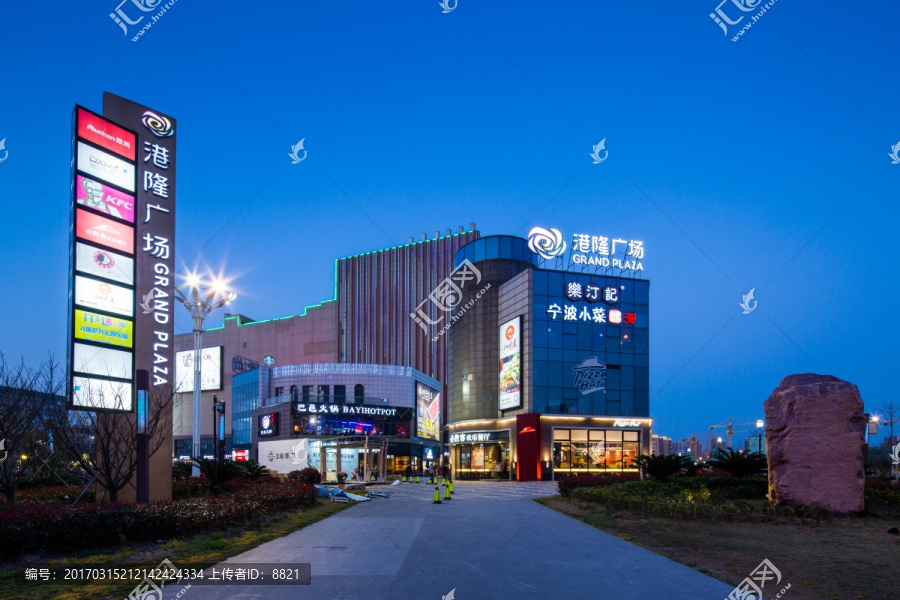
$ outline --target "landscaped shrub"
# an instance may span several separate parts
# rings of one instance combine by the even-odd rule
[[[316,485],[321,483],[322,479],[320,472],[317,469],[310,467],[299,470],[291,471],[288,475],[289,480],[297,481],[311,485]]]
[[[314,504],[318,492],[314,486],[295,482],[279,482],[271,478],[270,482],[238,487],[234,493],[217,497],[209,496],[136,505],[108,505],[80,504],[74,507],[33,504],[0,509],[0,554],[1,558],[14,558],[26,553],[43,552],[59,553],[121,544],[185,536],[211,530],[217,530],[259,522],[281,511]],[[269,478],[258,478],[260,483]]]
[[[205,478],[199,477],[190,477],[185,479],[173,482],[172,489],[172,496],[174,500],[203,496],[211,493],[209,483]]]
[[[71,486],[67,487],[61,484],[53,486],[43,486],[20,489],[16,490],[15,500],[16,504],[52,504],[61,505],[72,504],[81,492],[84,486]],[[94,493],[92,489],[85,493],[80,502],[94,502]],[[0,495],[0,507],[6,503],[6,499],[5,495]]]
[[[894,507],[900,507],[900,486],[896,481],[880,479],[866,479],[865,500],[866,506],[876,506],[880,505]]]
[[[638,479],[637,474],[604,474],[599,475],[564,477],[557,480],[559,493],[563,496],[568,496],[572,490],[583,487],[590,487],[602,485],[607,485],[629,481],[633,481]]]

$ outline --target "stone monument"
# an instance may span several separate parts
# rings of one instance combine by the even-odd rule
[[[768,479],[769,499],[775,504],[793,504],[822,507],[832,512],[845,514],[862,511],[864,507],[865,472],[864,467],[864,437],[867,421],[863,411],[863,404],[856,386],[830,375],[797,374],[785,377],[764,403],[765,425],[765,445],[768,461]]]

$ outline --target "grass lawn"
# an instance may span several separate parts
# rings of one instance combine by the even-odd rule
[[[198,535],[191,538],[172,540],[159,544],[135,544],[123,549],[91,552],[76,556],[56,557],[46,560],[42,565],[28,565],[52,568],[61,564],[85,566],[89,565],[106,566],[131,564],[147,567],[155,567],[165,559],[169,559],[177,568],[205,568],[228,558],[256,547],[263,543],[291,533],[349,507],[352,503],[333,503],[319,498],[314,505],[307,509],[292,511],[253,527],[227,532],[214,532]],[[134,589],[136,583],[118,584],[100,583],[61,587],[53,587],[15,579],[15,565],[3,564],[0,568],[0,599],[42,600],[47,599],[62,600],[124,598]]]
[[[790,582],[791,587],[781,599],[788,600],[797,598],[831,600],[894,600],[900,597],[900,537],[886,534],[887,526],[900,524],[900,510],[881,507],[864,517],[839,517],[817,524],[805,524],[795,519],[782,519],[776,522],[709,522],[638,516],[623,512],[613,513],[594,503],[554,496],[535,500],[543,505],[712,576],[734,586],[748,576],[763,559],[767,558],[783,573],[780,586],[765,590],[774,594]]]

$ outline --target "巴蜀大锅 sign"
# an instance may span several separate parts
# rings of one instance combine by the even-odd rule
[[[136,231],[135,258],[135,288],[136,304],[134,331],[135,368],[150,372],[150,387],[171,386],[174,382],[174,332],[173,297],[175,282],[174,252],[175,248],[176,178],[176,151],[177,131],[175,119],[148,107],[106,92],[104,96],[104,116],[133,129],[138,132],[136,197],[134,215]]]

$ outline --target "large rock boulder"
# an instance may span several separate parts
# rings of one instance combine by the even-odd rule
[[[867,421],[863,411],[863,404],[856,386],[832,376],[811,374],[798,374],[785,377],[764,403],[766,447],[768,462],[769,498],[776,504],[786,503],[818,506],[833,512],[845,514],[862,511],[864,507],[865,472],[864,467],[864,437]]]

